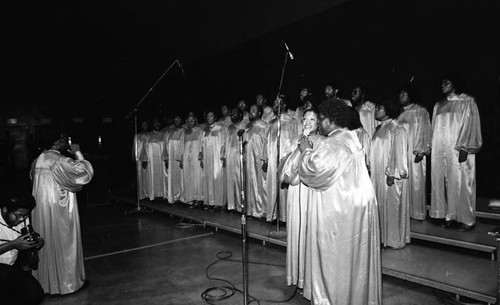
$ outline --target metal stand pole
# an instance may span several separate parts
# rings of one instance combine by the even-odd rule
[[[139,192],[140,186],[139,188],[140,182],[137,178],[139,173],[140,168],[137,168],[138,148],[138,141],[139,139],[137,117],[138,117],[138,108],[153,89],[170,70],[176,63],[181,69],[181,63],[176,59],[175,59],[159,78],[140,100],[134,108],[127,116],[128,118],[133,112],[134,116],[134,134],[135,132],[134,140],[134,144],[136,168],[137,172],[136,176],[137,184],[137,192]],[[140,205],[140,195],[141,194],[137,193],[137,204],[135,208],[131,210],[126,212],[126,215],[130,215],[135,214],[147,212],[152,212],[152,211]]]
[[[246,216],[247,208],[245,192],[246,180],[244,174],[243,146],[243,133],[239,137],[240,166],[241,186],[241,221],[242,243],[242,248],[243,288],[243,304],[246,305],[248,304],[248,270],[247,237]]]
[[[277,130],[277,169],[280,161],[280,150],[281,128],[281,113],[282,103],[279,99],[280,97],[286,66],[288,59],[289,54],[288,49],[285,53],[285,56],[281,76],[277,95],[276,99],[279,100],[278,112]],[[286,235],[286,231],[280,233],[280,210],[279,206],[280,198],[280,187],[281,183],[279,181],[279,173],[277,173],[278,187],[276,200],[274,204],[273,213],[276,211],[276,218],[277,224],[275,232],[271,232],[270,235],[279,238],[284,238]]]

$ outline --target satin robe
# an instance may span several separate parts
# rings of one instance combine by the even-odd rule
[[[148,197],[147,188],[149,184],[148,180],[147,169],[142,169],[142,162],[141,158],[142,150],[146,141],[146,133],[140,133],[135,135],[132,149],[132,155],[136,163],[137,188],[137,194],[140,200]],[[137,149],[137,154],[136,152]]]
[[[430,155],[430,142],[431,126],[429,114],[425,108],[417,104],[411,104],[403,108],[403,111],[398,118],[398,122],[408,124],[408,183],[407,194],[410,205],[410,217],[414,219],[424,220],[427,214],[426,185],[426,155]],[[413,162],[417,154],[424,155],[424,158],[418,163]]]
[[[164,146],[165,144],[163,158],[168,164],[167,174],[168,178],[168,193],[167,198],[170,203],[177,201],[184,201],[183,171],[180,165],[182,158],[182,147],[184,142],[183,133],[184,135],[183,128],[174,128],[169,129],[165,135]]]
[[[266,175],[262,169],[262,161],[261,159],[264,147],[265,139],[266,139],[267,123],[261,119],[251,123],[251,127],[244,133],[244,142],[245,144],[244,151],[246,190],[247,215],[259,218],[264,217],[266,212],[266,201],[267,197],[266,182]]]
[[[225,168],[223,171],[223,184],[224,188],[223,193],[223,205],[226,206],[227,204],[227,189],[226,191],[227,185],[227,174]],[[224,131],[226,134],[227,136],[227,130],[228,128],[232,123],[230,116],[226,116],[228,117],[222,118],[218,121],[221,126],[223,127]],[[224,154],[225,154],[225,152],[221,152]]]
[[[267,198],[266,217],[267,221],[273,221],[276,217],[277,210],[279,207],[280,221],[286,221],[286,214],[287,184],[278,182],[278,155],[277,144],[278,122],[277,117],[269,123],[265,146],[262,159],[268,162],[266,179],[267,185]],[[298,140],[301,130],[301,125],[291,116],[287,113],[281,115],[280,154],[279,152],[280,162],[290,153],[294,151],[298,144]],[[279,192],[279,205],[276,204]]]
[[[362,127],[361,127],[353,131],[356,133],[356,134],[362,146],[365,157],[365,160],[367,168],[370,172],[370,159],[371,141],[371,137],[366,130]]]
[[[226,129],[218,123],[215,123],[211,126],[207,126],[203,132],[202,142],[203,164],[203,186],[204,204],[212,206],[224,206],[224,177],[223,172],[224,170],[221,159],[225,143],[225,133]]]
[[[476,176],[475,155],[480,149],[482,145],[482,139],[479,113],[474,98],[465,94],[460,94],[438,102],[434,107],[432,123],[431,178],[432,185],[431,196],[431,208],[429,215],[434,218],[443,218],[456,221],[471,226],[475,224],[476,192]],[[460,149],[468,152],[467,160],[462,163],[457,162]]]
[[[309,193],[307,230],[311,231],[310,240],[306,245],[306,283],[309,276],[313,284],[307,289],[312,289],[311,304],[348,305],[377,305],[382,303],[382,282],[378,208],[374,190],[367,171],[362,148],[354,132],[339,128],[333,132],[314,149],[307,149],[302,152],[299,167],[299,175],[302,183],[316,191]],[[309,293],[304,286],[304,295]]]
[[[160,131],[152,131],[147,134],[143,149],[141,153],[142,155],[142,161],[148,162],[147,169],[146,167],[148,179],[147,191],[150,200],[154,200],[156,198],[167,198],[168,194],[168,178],[163,159],[164,151],[164,140],[165,134]]]
[[[226,169],[225,167],[227,182],[226,186],[227,198],[227,209],[241,211],[241,185],[242,181],[241,172],[239,142],[238,131],[246,128],[246,123],[242,121],[236,124],[231,124],[228,128],[225,147],[224,157],[226,161]]]
[[[201,150],[201,144],[203,132],[199,127],[196,126],[191,129],[185,129],[183,132],[183,145],[181,149],[182,155],[184,186],[185,203],[192,204],[193,201],[202,201],[203,199],[202,175],[201,160],[199,159]]]
[[[90,182],[93,175],[93,168],[87,160],[75,160],[62,156],[59,152],[52,150],[45,151],[35,160],[31,175],[33,180],[32,194],[36,201],[36,206],[32,213],[33,228],[45,239],[45,245],[40,249],[39,254],[40,261],[38,270],[34,271],[34,275],[40,283],[45,292],[51,294],[66,294],[74,292],[82,287],[85,277],[79,215],[76,193],[86,184]]]
[[[287,285],[296,285],[300,288],[308,287],[308,295],[304,294],[310,300],[310,291],[311,283],[305,279],[306,243],[311,237],[307,229],[308,206],[310,193],[315,191],[300,182],[298,171],[301,155],[300,151],[297,147],[294,152],[288,155],[283,163],[283,165],[279,170],[279,180],[289,184],[287,203],[287,227],[287,244],[286,267],[286,275]],[[313,148],[317,147],[324,137],[320,135],[311,135],[310,138],[313,144]]]
[[[359,106],[355,107],[358,111],[359,112],[360,120],[364,129],[365,129],[370,137],[370,139],[372,138],[376,128],[378,125],[378,123],[375,118],[375,104],[369,101],[365,101],[359,108]]]
[[[373,136],[371,147],[370,161],[371,167],[371,178],[377,197],[381,230],[381,241],[383,245],[397,249],[405,247],[406,243],[410,243],[410,230],[409,203],[407,193],[408,180],[407,135],[406,128],[394,119],[389,119],[381,123]],[[387,185],[387,177],[395,177],[394,183],[391,187]]]

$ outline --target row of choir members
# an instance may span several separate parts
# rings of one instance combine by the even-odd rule
[[[286,187],[279,187],[277,179],[278,161],[277,143],[278,125],[277,115],[280,104],[281,126],[279,155],[281,160],[296,148],[301,129],[301,119],[296,118],[297,113],[303,112],[302,107],[294,111],[287,111],[283,94],[270,107],[265,105],[263,97],[259,95],[256,104],[251,107],[248,113],[241,111],[247,107],[240,101],[237,108],[232,109],[229,114],[226,106],[221,107],[222,118],[216,121],[215,112],[207,112],[205,125],[197,125],[195,114],[189,114],[183,126],[180,117],[175,118],[173,126],[162,132],[158,120],[154,120],[152,132],[141,132],[136,136],[133,149],[136,157],[138,177],[138,194],[141,199],[146,198],[152,200],[159,198],[167,199],[171,203],[178,201],[185,202],[194,206],[203,201],[204,206],[241,211],[241,174],[238,132],[243,131],[244,155],[244,172],[246,176],[247,214],[270,221],[279,213],[281,221],[286,221]],[[263,114],[267,114],[268,123],[262,119]]]
[[[379,106],[365,99],[363,86],[354,86],[350,102],[337,97],[337,90],[330,86],[325,87],[325,95],[328,101],[341,101],[357,110],[359,116],[353,115],[354,120],[350,129],[355,130],[364,148],[366,161],[380,202],[380,213],[383,217],[382,238],[384,245],[400,249],[408,240],[409,218],[424,220],[427,214],[426,181],[426,156],[430,156],[435,165],[432,169],[431,209],[430,216],[434,218],[444,218],[447,222],[455,220],[463,224],[462,230],[468,230],[475,224],[475,174],[474,155],[482,145],[477,107],[473,98],[456,90],[451,79],[443,79],[442,90],[447,97],[435,105],[433,124],[438,120],[440,129],[431,126],[428,112],[425,108],[415,103],[416,93],[411,86],[402,87],[398,92],[402,112],[389,100],[381,101]],[[267,202],[273,202],[279,196],[280,220],[286,221],[286,189],[276,180],[278,163],[273,161],[270,165],[265,161],[277,159],[276,145],[277,123],[275,113],[277,108],[265,106],[265,100],[262,95],[257,95],[257,105],[263,106],[268,120],[266,127],[258,123],[256,127],[245,134],[245,141],[249,146],[245,155],[245,169],[249,176],[247,189],[250,215],[265,217],[269,221],[275,217],[276,206]],[[230,169],[219,169],[221,163],[204,161],[207,165],[218,164],[205,173],[222,173],[223,179],[205,176],[204,195],[198,196],[195,200],[207,198],[209,206],[222,202],[230,209],[240,210],[239,187],[239,169],[236,131],[247,127],[246,119],[233,125],[227,107],[222,108],[223,117],[218,123],[225,127],[233,126],[231,135],[221,148],[227,146],[228,152],[222,150],[219,154],[224,161],[228,162],[227,155],[222,155],[229,152]],[[294,111],[283,111],[281,121],[283,130],[280,148],[281,159],[294,149],[300,129],[302,110],[313,106],[305,97],[311,94],[304,88],[300,96],[305,105]],[[180,197],[181,187],[174,188],[176,196],[168,196],[169,201],[176,200],[187,201]],[[263,145],[262,156],[259,160],[259,151],[249,155],[254,145]],[[391,219],[397,220],[399,230],[386,230],[393,223],[385,223]],[[211,180],[215,180],[220,190],[220,183],[226,190],[219,192]],[[267,172],[263,174],[258,169],[261,160]],[[264,145],[254,139],[262,139],[262,131],[265,135]],[[244,101],[240,101],[237,108],[245,109]],[[211,144],[207,143],[204,149],[209,152]],[[294,127],[289,130],[286,126],[291,122]],[[264,183],[254,183],[252,179],[260,180]],[[450,108],[451,112],[439,110]],[[211,138],[205,134],[202,139]],[[451,158],[457,154],[463,157]],[[177,131],[179,137],[181,129]]]

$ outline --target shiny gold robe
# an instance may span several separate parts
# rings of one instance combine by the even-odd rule
[[[142,168],[142,161],[140,157],[142,153],[142,149],[144,148],[144,144],[146,141],[146,133],[140,133],[135,135],[132,149],[132,155],[136,163],[137,188],[137,194],[140,200],[148,197],[147,188],[148,184],[149,184],[148,180],[147,169]]]
[[[165,134],[163,160],[168,163],[167,175],[168,177],[168,193],[167,198],[170,203],[177,201],[184,201],[183,171],[180,165],[182,158],[182,149],[184,141],[183,134],[183,128],[171,127]]]
[[[427,214],[426,185],[426,155],[430,154],[431,123],[430,122],[429,114],[425,108],[417,104],[411,104],[403,108],[403,111],[398,118],[398,122],[408,124],[408,181],[407,194],[410,205],[410,216],[415,219],[424,220]],[[415,155],[424,155],[423,159],[418,163],[414,163]]]
[[[382,303],[382,286],[378,208],[374,190],[367,171],[362,148],[354,132],[343,129],[336,129],[314,149],[307,149],[302,153],[299,169],[299,175],[302,183],[315,190],[310,196],[308,204],[308,228],[311,232],[310,247],[306,254],[306,278],[311,274],[312,304],[344,305],[348,304],[365,305],[377,305]],[[309,264],[311,271],[307,272]]]
[[[296,285],[300,288],[304,288],[304,297],[311,299],[311,289],[310,275],[305,279],[306,252],[311,248],[306,248],[306,242],[310,240],[311,236],[311,232],[307,230],[308,205],[311,193],[316,191],[301,183],[298,172],[301,154],[297,147],[294,152],[288,155],[279,171],[280,181],[284,182],[289,184],[287,203],[287,227],[287,244],[286,267],[286,275],[287,285]],[[311,135],[310,138],[313,144],[313,149],[317,147],[324,137],[320,135]]]
[[[267,197],[266,182],[266,175],[262,169],[262,161],[261,159],[264,147],[265,139],[266,139],[267,123],[261,119],[251,123],[251,127],[245,132],[244,137],[245,146],[244,151],[246,182],[246,192],[247,214],[248,215],[259,218],[265,216],[266,210],[266,201]]]
[[[482,145],[482,139],[479,113],[474,98],[465,94],[460,94],[440,101],[434,106],[432,124],[431,177],[432,186],[431,195],[431,208],[429,215],[434,218],[444,218],[448,220],[454,220],[467,225],[475,225],[476,191],[476,176],[475,155],[480,149]],[[458,162],[459,150],[464,150],[468,152],[467,160],[462,163]]]
[[[144,147],[141,152],[142,156],[142,161],[148,162],[147,169],[146,167],[148,179],[147,192],[150,200],[154,200],[156,198],[167,198],[168,192],[168,180],[166,168],[165,168],[163,159],[164,149],[164,140],[165,134],[160,131],[152,131],[146,134],[146,140],[144,143]]]
[[[226,138],[226,129],[217,122],[210,126],[206,126],[203,132],[202,141],[203,167],[203,184],[204,204],[212,206],[224,206],[224,177],[223,173],[224,169],[221,160]]]
[[[394,119],[390,119],[380,123],[372,139],[370,160],[371,168],[371,179],[373,183],[377,198],[379,209],[379,215],[381,230],[381,241],[383,245],[398,249],[403,247],[410,242],[410,228],[409,205],[407,193],[408,180],[407,135],[406,128]],[[394,183],[391,187],[387,183],[387,177],[395,177]]]
[[[66,294],[74,292],[82,287],[85,277],[79,215],[76,194],[85,184],[89,183],[93,175],[93,168],[87,160],[75,160],[62,156],[59,152],[52,150],[43,152],[34,162],[34,166],[31,174],[33,181],[33,188],[32,192],[37,204],[32,213],[33,228],[45,239],[45,245],[39,252],[40,261],[38,270],[34,271],[34,275],[38,280],[46,293],[53,294]]]
[[[187,129],[183,130],[183,144],[181,150],[182,154],[183,166],[184,189],[185,201],[187,203],[191,203],[194,201],[203,201],[202,175],[201,160],[199,159],[201,150],[201,141],[203,134],[203,130],[196,126],[191,129]]]

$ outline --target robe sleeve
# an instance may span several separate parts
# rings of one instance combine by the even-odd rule
[[[430,152],[432,149],[432,138],[434,134],[435,126],[436,116],[439,102],[437,103],[436,103],[433,109],[433,113],[431,123],[431,135],[430,139],[431,141],[428,146]]]
[[[463,113],[462,120],[462,124],[457,142],[454,149],[466,151],[471,154],[475,154],[478,153],[482,145],[482,137],[481,132],[480,119],[478,109],[473,97],[469,97],[463,102],[467,103]]]
[[[394,135],[392,138],[391,149],[389,155],[389,160],[387,164],[386,171],[386,175],[390,177],[394,177],[399,180],[408,178],[408,150],[407,131],[403,125],[400,125],[395,128]]]
[[[367,131],[363,128],[361,128],[361,132],[359,134],[359,139],[363,148],[363,149],[365,156],[365,161],[367,168],[370,168],[370,160],[369,155],[370,157],[371,144],[371,140],[369,135]]]
[[[55,180],[58,185],[62,188],[71,192],[76,192],[80,190],[82,186],[90,182],[92,178],[94,173],[93,168],[90,163],[86,160],[74,160],[70,158],[61,157],[54,165],[52,168],[52,173]]]
[[[430,147],[431,129],[431,125],[430,121],[429,114],[425,108],[423,108],[416,113],[416,121],[414,135],[415,135],[414,144],[414,148],[412,153],[415,155],[420,154],[425,154],[423,155],[429,154]]]
[[[265,162],[269,161],[268,160],[268,156],[269,152],[268,153],[269,145],[269,144],[271,141],[270,137],[271,135],[272,126],[273,125],[269,124],[265,132],[265,134],[263,146],[263,150],[261,160]]]
[[[174,149],[175,153],[174,157],[176,161],[182,161],[184,152],[185,142],[185,135],[183,129],[179,138],[179,143]]]
[[[148,146],[149,141],[149,137],[150,136],[146,135],[143,140],[141,146],[142,144],[142,147],[140,151],[140,161],[144,162],[148,162],[148,158],[149,144]]]
[[[278,169],[279,177],[279,181],[287,183],[291,185],[298,185],[300,182],[300,178],[298,172],[299,163],[301,155],[299,149],[297,148],[284,159],[280,164]]]
[[[317,149],[313,149],[309,148],[302,152],[299,167],[299,175],[302,182],[308,186],[319,191],[324,191],[330,188],[342,175],[353,159],[353,153],[335,140],[329,139],[328,138],[320,144]]]

